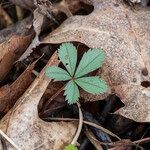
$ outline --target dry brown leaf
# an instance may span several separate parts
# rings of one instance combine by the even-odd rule
[[[21,55],[26,49],[30,43],[33,36],[33,34],[32,34],[25,36],[15,35],[11,37],[11,38],[4,42],[0,44],[0,53],[1,51],[0,60],[0,82],[3,79],[10,70],[12,67],[14,63]]]
[[[52,122],[50,123],[42,121],[38,116],[37,106],[42,96],[51,80],[46,77],[45,74],[45,68],[44,68],[39,75],[24,94],[17,102],[11,111],[8,112],[5,117],[1,120],[0,125],[0,129],[7,134],[8,137],[12,139],[15,143],[17,145],[23,150],[39,149],[42,150],[62,150],[72,139],[74,135],[76,130],[76,126],[75,123],[67,122]],[[58,65],[59,62],[57,58],[57,54],[55,52],[54,54],[50,59],[46,67],[49,66],[54,65]],[[10,149],[10,147],[7,148]]]
[[[39,2],[35,0],[35,2],[34,2],[37,7],[34,11],[33,13],[34,17],[33,22],[33,26],[36,34],[32,42],[23,54],[19,59],[19,61],[21,61],[29,56],[33,51],[33,49],[40,45],[39,36],[41,32],[44,19],[44,16],[46,16],[51,20],[53,20],[53,22],[57,22],[53,16],[51,15],[54,14],[55,14],[56,17],[61,11],[65,13],[69,16],[72,15],[71,12],[72,11],[75,12],[77,11],[82,7],[78,4],[80,4],[79,0],[74,1],[66,4],[64,1],[53,6],[50,2],[46,0],[42,0]],[[69,7],[71,7],[71,11],[69,9]],[[76,7],[76,9],[72,9],[75,7]],[[48,4],[50,5],[47,5]]]
[[[32,27],[31,29],[32,23],[32,17],[30,17],[32,16],[28,17],[20,21],[15,24],[12,25],[12,26],[5,28],[1,30],[0,31],[0,44],[9,39],[13,36],[16,35],[21,35],[23,36],[28,35],[29,31],[30,33],[33,32]]]
[[[33,11],[37,8],[40,8],[42,13],[44,14],[49,18],[46,13],[46,11],[53,12],[52,14],[57,14],[56,12],[60,11],[64,12],[67,16],[71,16],[69,15],[71,14],[67,15],[69,13],[67,12],[66,11],[66,7],[67,7],[72,10],[80,9],[80,6],[76,7],[73,7],[77,4],[78,4],[78,6],[81,1],[87,4],[91,4],[91,1],[89,0],[73,0],[75,1],[69,0],[62,0],[59,2],[53,2],[51,3],[51,1],[47,0],[9,0],[12,2],[17,5],[19,5],[19,6],[30,10]],[[54,6],[50,6],[50,3],[52,4]]]
[[[6,27],[12,24],[13,24],[13,22],[11,18],[3,8],[1,4],[0,5],[0,20],[2,24]]]
[[[32,41],[32,42],[26,50],[19,59],[19,61],[21,61],[26,58],[32,53],[34,47],[35,49],[40,43],[39,39],[39,35],[41,31],[42,23],[43,25],[44,16],[40,13],[39,13],[37,8],[34,12],[34,17],[33,24],[34,30],[36,34],[33,40]]]
[[[139,7],[134,10],[129,7],[122,2],[122,0],[91,0],[94,6],[94,11],[90,15],[86,16],[73,16],[68,19],[56,30],[44,39],[43,43],[60,43],[70,41],[75,41],[83,43],[88,46],[92,48],[102,48],[106,51],[107,57],[106,63],[102,66],[102,72],[101,76],[106,79],[109,84],[111,88],[112,93],[116,93],[121,99],[125,103],[125,107],[121,108],[118,113],[126,117],[134,120],[140,122],[150,122],[150,98],[149,96],[150,90],[140,85],[143,81],[147,81],[147,83],[150,83],[150,30],[149,31],[150,23],[150,10],[146,8],[141,8]],[[99,100],[102,98],[101,95],[96,95],[96,96],[84,94],[84,98],[88,100]],[[146,74],[142,74],[143,70],[146,70]]]
[[[31,10],[31,11],[35,9],[36,7],[33,2],[33,0],[10,0],[11,2],[24,8],[27,9]]]
[[[4,114],[12,108],[15,103],[18,99],[25,91],[29,86],[33,80],[32,75],[32,71],[34,67],[35,63],[34,63],[30,65],[29,66],[25,71],[17,78],[15,82],[10,85],[11,86],[7,85],[5,86],[0,88],[0,113]]]

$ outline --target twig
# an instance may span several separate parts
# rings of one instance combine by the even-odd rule
[[[15,150],[20,150],[20,148],[7,136],[0,128],[0,133],[11,145],[15,148],[17,149]]]
[[[92,122],[86,121],[84,121],[84,123],[94,127],[101,130],[106,133],[112,136],[113,137],[118,138],[116,139],[121,140],[121,138],[120,138],[116,135],[110,131],[101,126],[96,124]]]
[[[72,145],[76,145],[76,144],[81,132],[83,124],[83,116],[80,106],[80,105],[77,101],[77,105],[79,110],[79,123],[78,128],[76,134],[73,139],[71,143]]]
[[[121,138],[120,138],[116,135],[110,131],[99,125],[92,122],[87,121],[83,120],[83,124],[84,122],[86,124],[94,127],[101,130],[106,133],[112,136],[113,137],[118,138],[116,139],[121,140]],[[78,121],[79,119],[65,118],[42,118],[45,119],[53,120],[60,121]]]
[[[37,77],[39,74],[40,73],[35,70],[32,70],[32,73]]]
[[[85,130],[86,128],[85,133],[86,135],[91,142],[95,147],[95,148],[99,150],[103,150],[102,145],[101,147],[102,143],[103,145],[107,145],[108,144],[104,144],[101,142],[95,138],[93,133],[91,133],[93,132],[89,130],[87,126],[85,126]]]
[[[2,146],[1,145],[0,147],[2,147],[2,149],[3,150],[7,150],[7,147],[5,139],[0,135],[0,139],[1,143]]]
[[[22,20],[23,18],[23,9],[20,7],[16,5],[16,11],[18,20]]]
[[[149,131],[150,127],[144,132],[144,133],[141,138],[140,141],[142,140],[148,131]],[[138,145],[139,147],[140,142],[138,142],[135,150],[137,150]],[[139,140],[138,139],[138,141],[139,141]]]
[[[135,144],[141,143],[139,144],[143,143],[150,142],[150,137],[149,137],[135,141],[132,142]]]

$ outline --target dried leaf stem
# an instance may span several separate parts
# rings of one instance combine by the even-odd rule
[[[101,130],[106,133],[112,136],[113,137],[118,138],[116,139],[121,140],[121,138],[120,138],[116,135],[110,131],[99,125],[92,122],[87,121],[83,120],[83,124],[84,123],[91,126]],[[49,117],[47,118],[43,118],[46,119],[60,121],[78,121],[78,119],[68,118],[53,118]]]
[[[80,105],[77,101],[77,105],[79,110],[79,123],[77,131],[71,143],[72,145],[76,145],[76,144],[81,132],[83,124],[83,116],[80,106]]]

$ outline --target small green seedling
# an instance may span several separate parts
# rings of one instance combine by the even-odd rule
[[[77,68],[76,69],[77,59],[77,50],[75,46],[73,44],[69,43],[63,43],[58,50],[58,55],[60,59],[60,60],[63,64],[65,66],[66,70],[56,66],[49,66],[46,70],[46,76],[47,76],[55,81],[68,81],[68,82],[64,88],[65,92],[64,93],[69,104],[72,104],[77,102],[80,96],[78,87],[80,87],[87,92],[91,93],[92,94],[98,94],[103,93],[107,91],[107,85],[105,81],[97,76],[85,77],[87,74],[99,68],[103,63],[105,59],[105,54],[103,50],[99,49],[91,49],[84,53],[83,57],[81,59]]]
[[[71,144],[67,145],[69,146],[66,146],[64,150],[78,150],[78,149],[75,145]]]

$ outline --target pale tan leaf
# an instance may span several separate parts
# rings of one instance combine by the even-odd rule
[[[31,85],[30,87],[24,94],[17,102],[16,104],[7,114],[1,121],[0,124],[0,128],[20,149],[25,150],[32,150],[36,149],[45,150],[55,150],[62,149],[68,144],[69,144],[73,137],[75,133],[76,129],[76,124],[71,122],[52,122],[50,123],[42,121],[38,116],[38,109],[37,111],[38,104],[42,96],[51,80],[45,76],[45,68],[44,68],[39,75]],[[50,59],[46,67],[49,66],[54,65],[58,65],[59,62],[57,58],[57,54],[55,52],[54,54]],[[8,143],[8,150],[13,149]]]
[[[131,9],[120,0],[91,0],[94,6],[94,11],[87,16],[75,16],[71,17],[64,22],[58,29],[54,31],[48,36],[43,40],[43,43],[60,43],[70,41],[75,41],[83,43],[88,46],[92,48],[101,48],[105,50],[107,55],[107,59],[100,72],[102,71],[101,76],[106,80],[110,87],[112,93],[116,93],[121,99],[125,103],[125,107],[121,108],[118,113],[124,116],[139,122],[146,122],[150,121],[150,102],[148,94],[145,93],[146,87],[141,86],[141,82],[145,81],[150,84],[150,23],[150,9],[138,7],[135,10]],[[109,95],[111,93],[107,93],[104,95],[97,95],[95,96],[83,93],[86,100],[99,100]],[[147,70],[147,74],[142,74],[143,70]]]

